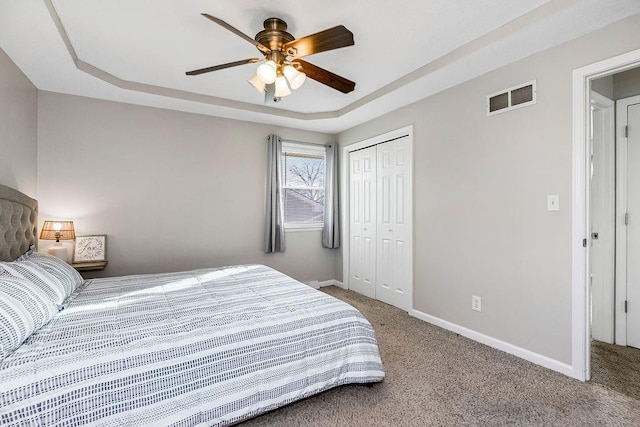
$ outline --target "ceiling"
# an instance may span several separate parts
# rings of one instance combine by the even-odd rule
[[[640,13],[640,0],[409,0],[394,3],[387,0],[318,1],[290,0],[245,0],[233,3],[207,0],[47,0],[17,1],[1,0],[0,5],[0,45],[38,89],[50,91],[330,133],[336,133],[499,67],[600,28],[628,16]],[[222,19],[251,37],[263,28],[262,20],[277,16],[289,23],[288,31],[298,38],[341,24],[354,33],[355,46],[309,56],[304,59],[356,82],[356,89],[347,95],[309,79],[300,89],[276,104],[264,105],[264,98],[246,82],[255,74],[256,63],[196,76],[186,76],[185,71],[258,56],[258,50],[248,42],[200,15],[205,12]]]

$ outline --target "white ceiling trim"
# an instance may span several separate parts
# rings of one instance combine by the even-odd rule
[[[78,57],[60,17],[51,0],[44,0],[51,16],[73,62],[77,69],[117,87],[128,90],[217,106],[305,121],[339,118],[387,95],[436,71],[451,65],[458,60],[481,49],[502,38],[511,35],[552,15],[579,0],[572,0],[545,3],[527,14],[519,17],[504,25],[454,50],[364,97],[336,111],[312,113],[302,113],[284,109],[280,109],[191,92],[138,82],[121,79],[106,71],[83,60]]]
[[[254,112],[301,120],[314,120],[338,117],[338,112],[302,113],[280,109],[275,109],[259,105],[180,90],[121,79],[102,69],[84,61],[78,57],[65,28],[51,0],[44,0],[51,16],[72,60],[77,69],[117,87],[124,89],[173,98],[219,106],[228,108]]]

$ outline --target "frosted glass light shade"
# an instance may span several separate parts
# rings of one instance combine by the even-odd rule
[[[306,74],[303,73],[297,70],[291,65],[286,65],[283,70],[283,72],[289,83],[292,89],[294,90],[300,87],[304,82],[306,78]]]
[[[275,81],[275,97],[282,97],[287,96],[291,94],[291,92],[287,84],[286,78],[285,77],[281,75]]]
[[[274,83],[276,81],[277,73],[277,68],[276,63],[272,60],[270,60],[265,63],[258,66],[257,71],[257,75],[263,83],[268,84]]]
[[[248,79],[248,83],[252,85],[258,92],[259,93],[264,93],[266,88],[266,84],[261,80],[257,74],[256,73],[249,81]]]

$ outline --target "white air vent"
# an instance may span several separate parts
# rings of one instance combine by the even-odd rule
[[[534,104],[536,103],[536,79],[527,83],[515,86],[511,88],[503,90],[487,96],[487,116],[501,113]]]

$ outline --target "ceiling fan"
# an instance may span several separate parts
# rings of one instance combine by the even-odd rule
[[[282,97],[291,94],[290,88],[295,90],[301,86],[308,77],[343,93],[348,93],[354,90],[355,86],[354,82],[303,60],[299,58],[318,53],[354,45],[353,33],[341,25],[304,37],[296,39],[288,32],[286,22],[278,18],[269,18],[264,21],[264,30],[260,31],[253,39],[222,20],[203,12],[203,16],[239,36],[254,45],[262,54],[264,58],[250,58],[186,72],[186,75],[192,76],[251,63],[266,61],[258,66],[256,75],[248,81],[261,93],[265,93],[267,101],[272,100],[276,102]]]

